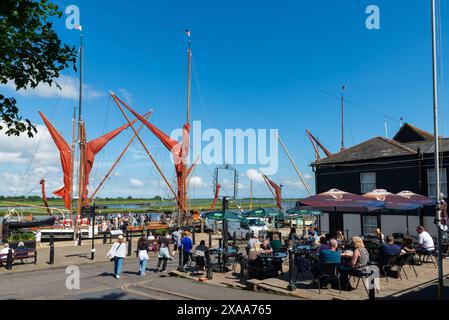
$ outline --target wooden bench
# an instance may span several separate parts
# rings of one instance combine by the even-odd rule
[[[23,260],[32,259],[34,259],[33,263],[36,264],[37,262],[37,250],[33,249],[29,249],[26,251],[14,251],[12,259],[13,264],[16,260],[20,260],[24,264]],[[7,259],[8,254],[0,254],[0,266],[6,265]]]

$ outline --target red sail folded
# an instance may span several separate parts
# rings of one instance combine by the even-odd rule
[[[186,123],[183,127],[183,135],[182,144],[172,139],[167,135],[156,127],[147,121],[144,117],[139,114],[120,99],[116,97],[118,101],[135,116],[150,129],[153,133],[164,145],[172,154],[175,165],[176,174],[177,178],[178,190],[178,199],[183,199],[182,190],[184,189],[183,184],[183,179],[184,169],[187,175],[188,170],[185,168],[185,164],[182,162],[182,158],[188,155],[189,143],[189,135],[190,125]]]
[[[272,186],[275,191],[276,201],[278,207],[282,210],[281,199],[281,187],[268,178],[267,176],[263,175],[264,179]]]
[[[87,185],[88,187],[89,176],[93,166],[94,161],[96,154],[100,152],[104,147],[105,145],[119,134],[131,125],[128,123],[100,137],[90,141],[86,145],[85,154],[84,173],[83,190],[83,194],[84,204],[87,205],[89,204],[87,198],[88,194]],[[132,123],[133,124],[139,119],[135,119]]]
[[[215,193],[213,202],[211,206],[210,211],[214,210],[219,194],[219,193],[221,186],[221,185],[217,183]]]
[[[61,165],[62,165],[64,186],[57,190],[52,193],[63,198],[66,209],[70,209],[71,205],[70,188],[71,190],[71,170],[72,166],[71,159],[71,150],[69,145],[63,138],[46,117],[39,111],[39,114],[43,120],[60,153]]]

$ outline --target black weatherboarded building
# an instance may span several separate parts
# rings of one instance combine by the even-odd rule
[[[406,190],[431,197],[435,197],[434,143],[432,134],[406,123],[400,129],[392,139],[376,137],[344,150],[329,157],[314,162],[312,166],[315,173],[316,193],[321,193],[333,188],[357,194],[363,194],[374,189],[385,189],[390,192],[395,193]],[[380,227],[384,234],[400,233],[416,235],[416,225],[424,225],[431,235],[436,236],[436,229],[434,224],[435,208],[431,206],[419,210],[409,211],[387,211],[364,213],[347,213],[341,212],[323,213],[321,220],[321,229],[323,233],[339,230],[347,230],[349,236],[373,233],[375,228]],[[449,150],[449,138],[440,138],[440,155],[442,191],[447,198],[447,173]]]

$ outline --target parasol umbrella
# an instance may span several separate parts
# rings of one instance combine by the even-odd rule
[[[244,215],[246,217],[268,218],[284,219],[284,215],[283,212],[277,209],[271,208],[258,208],[253,210],[245,212]]]
[[[381,209],[385,206],[383,202],[358,195],[335,189],[331,189],[331,190],[299,200],[296,204],[295,210],[314,210],[325,211],[354,212],[367,212]]]
[[[422,205],[420,206],[426,206],[435,205],[436,203],[435,199],[430,198],[419,194],[414,193],[410,191],[405,190],[398,193],[396,194],[399,196],[404,197],[409,200],[418,203]],[[408,231],[408,214],[407,217],[407,233]]]
[[[364,197],[375,200],[382,201],[385,203],[385,209],[396,210],[414,210],[422,207],[423,205],[422,203],[414,201],[406,197],[391,193],[384,189],[376,189],[363,195]]]
[[[213,211],[206,213],[202,216],[206,219],[215,220],[221,220],[236,221],[247,222],[247,221],[246,217],[241,216],[240,214],[232,211],[224,211],[226,212],[220,211]]]
[[[410,191],[402,191],[396,194],[399,196],[404,197],[414,202],[419,203],[423,206],[431,205],[435,205],[436,203],[435,199],[431,198],[418,194],[414,193]]]
[[[423,202],[414,201],[410,198],[391,193],[384,189],[376,189],[371,192],[365,193],[367,194],[362,195],[370,199],[374,199],[379,201],[383,201],[385,204],[385,209],[392,210],[397,210],[406,211],[418,209],[423,206]],[[409,234],[409,223],[408,214],[406,214],[406,220],[407,234]]]

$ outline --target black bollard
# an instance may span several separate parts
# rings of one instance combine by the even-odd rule
[[[128,245],[127,256],[131,256],[132,246],[132,233],[129,233],[128,241]]]
[[[126,241],[129,241],[129,232],[130,231],[126,230]]]
[[[4,267],[8,270],[12,270],[13,258],[13,253],[11,248],[9,248],[7,256],[6,267]]]
[[[212,248],[212,235],[213,234],[209,233],[209,248]]]
[[[196,241],[195,231],[195,227],[193,227],[192,238],[193,245],[195,245]]]
[[[294,258],[293,260],[294,255],[293,251],[289,251],[289,257],[288,255],[289,261],[289,274],[288,272],[289,279],[289,283],[287,287],[288,290],[291,291],[297,290],[294,282],[293,281],[293,274],[294,262]]]
[[[233,245],[236,246],[237,244],[237,231],[234,231],[233,239],[234,241],[233,240]]]
[[[246,285],[248,276],[248,261],[246,258],[242,257],[241,256],[240,263],[240,282],[242,285]]]
[[[103,232],[103,244],[106,244],[107,242],[107,232]]]
[[[369,300],[373,300],[377,299],[375,297],[375,277],[371,277],[373,278],[370,281],[371,287],[369,289]],[[375,272],[373,271],[372,271],[371,275]],[[363,279],[362,281],[364,281]]]
[[[54,235],[52,234],[50,234],[50,238],[49,243],[50,249],[49,264],[52,265],[54,264],[54,253],[55,255],[54,246]]]
[[[212,272],[211,267],[210,254],[209,249],[206,249],[205,254],[206,263],[207,273],[207,278],[208,280],[212,280]]]
[[[81,229],[79,229],[78,244],[78,246],[81,246],[82,244],[82,233]]]
[[[183,272],[184,272],[183,263],[183,247],[178,247],[179,254],[179,258],[178,271]]]

